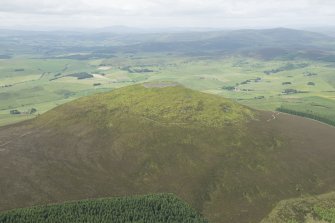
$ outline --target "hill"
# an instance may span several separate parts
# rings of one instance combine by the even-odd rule
[[[131,53],[174,52],[179,54],[206,55],[209,53],[216,55],[236,55],[245,54],[266,59],[281,58],[292,58],[296,57],[326,61],[334,58],[334,37],[315,32],[282,28],[256,30],[256,29],[233,30],[191,31],[187,30],[183,32],[158,32],[154,33],[128,32],[114,32],[107,28],[103,31],[96,30],[89,32],[36,32],[1,30],[0,41],[0,48],[10,56],[14,54],[25,53],[41,54],[48,58],[59,59],[59,55],[70,54],[76,52],[77,55],[85,54],[87,59],[94,57],[102,58],[121,53]],[[74,57],[64,57],[70,59]],[[86,57],[82,55],[81,59]]]
[[[173,52],[196,56],[207,55],[214,55],[214,57],[225,55],[230,55],[238,56],[242,55],[257,58],[269,60],[274,59],[290,59],[299,58],[324,61],[333,61],[334,53],[334,38],[323,34],[308,31],[283,28],[277,28],[275,29],[253,30],[252,29],[223,31],[199,32],[195,32],[167,34],[149,34],[135,35],[125,39],[133,41],[124,45],[112,47],[113,51],[122,52],[131,52],[135,53],[142,52]]]
[[[316,196],[311,196],[300,198],[281,201],[276,207],[269,215],[269,216],[262,221],[262,223],[285,223],[289,222],[294,223],[315,223],[320,222],[324,223],[328,222],[331,223],[335,222],[335,193],[329,193]]]
[[[0,185],[1,191],[0,210],[5,210],[34,205],[90,198],[155,193],[174,193],[183,199],[212,222],[258,222],[271,211],[274,205],[281,200],[299,196],[306,193],[313,194],[324,193],[335,189],[335,168],[334,157],[335,129],[329,126],[299,117],[278,113],[256,111],[219,96],[197,92],[172,83],[148,83],[123,88],[83,98],[60,106],[30,121],[0,128]]]
[[[181,223],[204,223],[208,222],[198,214],[187,204],[171,194],[159,194],[155,195],[137,196],[91,200],[63,203],[65,204],[56,204],[45,206],[38,206],[30,208],[20,209],[0,213],[0,222],[5,223],[24,223],[28,222],[41,223],[52,223],[56,222],[69,223],[85,222],[96,223],[104,223],[111,222],[115,223],[122,222],[135,222],[158,223],[180,222]]]

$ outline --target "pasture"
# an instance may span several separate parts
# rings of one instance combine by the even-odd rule
[[[37,55],[23,55],[0,60],[0,126],[35,117],[37,115],[11,115],[9,111],[16,109],[23,112],[28,109],[37,108],[37,114],[41,114],[59,105],[80,97],[107,91],[124,86],[143,82],[158,81],[170,81],[177,82],[187,87],[204,92],[220,95],[256,109],[273,111],[281,107],[288,107],[301,112],[314,113],[335,120],[335,80],[334,76],[335,68],[331,62],[326,62],[297,59],[291,61],[278,59],[266,60],[242,56],[211,56],[205,57],[163,53],[158,54],[152,53],[129,54],[121,53],[113,57],[107,58],[90,59],[86,60],[54,58],[50,59],[41,58]]]

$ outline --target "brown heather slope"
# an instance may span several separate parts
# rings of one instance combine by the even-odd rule
[[[310,120],[281,113],[273,120],[272,113],[254,111],[223,98],[193,91],[179,86],[160,88],[147,88],[137,85],[81,99],[61,106],[31,121],[0,128],[0,210],[79,199],[162,192],[171,192],[186,200],[212,222],[259,222],[281,200],[307,194],[318,194],[335,190],[335,128]]]

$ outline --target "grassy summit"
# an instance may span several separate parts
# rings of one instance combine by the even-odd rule
[[[57,124],[60,124],[58,119],[65,119],[73,121],[81,119],[85,119],[92,124],[98,124],[99,128],[105,127],[107,128],[112,127],[117,120],[124,117],[135,118],[139,121],[150,122],[165,126],[174,125],[192,127],[221,127],[245,123],[249,119],[253,117],[253,112],[246,107],[219,96],[210,96],[207,94],[188,89],[181,86],[167,83],[155,84],[146,83],[148,84],[130,86],[115,90],[109,93],[97,94],[93,96],[82,98],[73,102],[59,107],[45,115],[37,121],[43,121],[51,119],[57,120]]]
[[[323,124],[290,115],[256,111],[221,97],[194,91],[175,84],[167,83],[150,83],[117,89],[111,92],[85,97],[58,107],[31,121],[0,128],[0,178],[0,187],[3,191],[0,201],[0,210],[5,210],[33,205],[92,198],[154,193],[175,193],[212,222],[258,222],[271,211],[274,205],[281,200],[309,193],[314,194],[334,190],[335,180],[335,152],[334,147],[335,129]]]

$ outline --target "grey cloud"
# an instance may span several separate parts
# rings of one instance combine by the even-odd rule
[[[330,25],[335,22],[335,1],[331,0],[215,0],[101,0],[1,0],[0,11],[0,26],[4,26],[17,25],[19,22],[34,26],[43,26],[47,25],[58,26],[66,25],[71,26],[91,27],[112,25],[163,26],[232,26],[257,26],[306,25],[310,24],[317,25]]]

